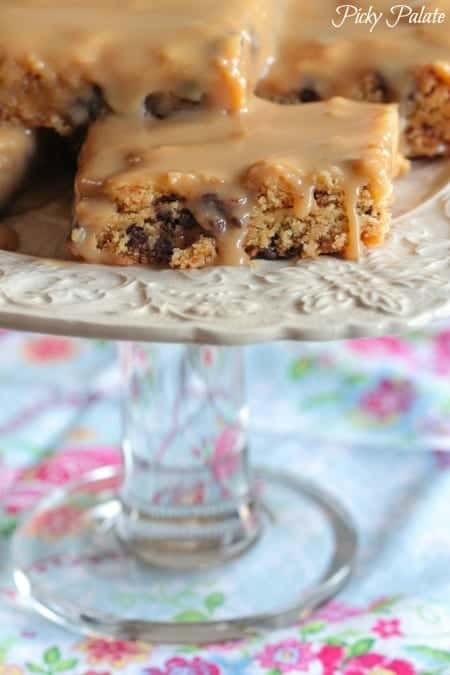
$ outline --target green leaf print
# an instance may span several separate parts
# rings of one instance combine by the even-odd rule
[[[36,664],[29,662],[30,663],[26,663],[26,667],[30,672],[35,673],[47,674],[48,672],[47,670],[43,668]]]
[[[334,637],[330,637],[325,640],[325,644],[332,646],[337,646],[344,647],[347,645],[346,641],[341,638],[341,637],[336,636]]]
[[[305,376],[312,369],[313,363],[313,359],[309,358],[299,358],[294,361],[291,365],[289,369],[289,374],[290,378],[294,380],[298,380]]]
[[[63,672],[69,670],[73,668],[77,665],[78,661],[77,659],[68,659],[58,663],[53,669],[53,672],[56,673]]]
[[[18,524],[18,517],[11,517],[9,516],[4,518],[0,518],[0,538],[7,538],[11,536],[15,530]]]
[[[16,642],[16,638],[9,638],[2,640],[0,643],[0,664],[3,664],[6,660],[8,653],[12,647]]]
[[[274,668],[267,671],[266,675],[281,675],[281,673],[279,669]]]
[[[302,407],[306,407],[308,409],[317,407],[323,405],[328,405],[336,403],[340,398],[340,394],[336,391],[332,391],[328,392],[323,392],[307,398],[302,402]]]
[[[301,635],[310,635],[315,634],[319,632],[326,626],[325,622],[319,621],[315,621],[301,626],[300,631]]]
[[[180,621],[178,622],[188,623],[199,622],[208,620],[208,616],[201,612],[197,610],[193,609],[189,609],[183,611],[174,616],[174,621]]]
[[[380,601],[373,605],[370,609],[371,612],[376,613],[384,613],[384,612],[388,613],[393,606],[398,603],[402,596],[393,596],[395,597],[388,598]]]
[[[223,605],[225,599],[223,593],[217,592],[213,592],[207,596],[204,603],[207,610],[212,614],[215,610]]]
[[[103,349],[110,346],[110,342],[106,340],[95,340],[94,343],[94,345],[100,349]]]
[[[51,666],[58,664],[61,660],[61,654],[59,648],[54,646],[46,650],[43,655],[43,660],[46,665]]]
[[[343,378],[344,384],[352,386],[364,384],[369,381],[370,378],[366,375],[361,373],[348,373]]]
[[[440,410],[441,414],[446,415],[450,414],[450,398],[445,400],[440,404]]]
[[[430,647],[417,645],[419,646],[408,646],[406,650],[419,656],[423,656],[444,663],[450,663],[450,651],[441,650]]]
[[[43,662],[46,666],[43,666],[30,662],[26,664],[26,667],[29,672],[44,675],[53,675],[57,673],[65,672],[74,668],[78,663],[78,659],[74,659],[74,658],[62,660],[62,656],[60,650],[57,646],[50,646],[43,654]]]
[[[175,650],[180,654],[192,654],[200,651],[201,647],[194,645],[188,645]]]
[[[351,658],[353,657],[360,656],[369,652],[374,644],[376,639],[370,638],[363,638],[350,645],[347,655],[347,658]]]

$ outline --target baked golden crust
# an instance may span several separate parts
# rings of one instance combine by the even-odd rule
[[[415,73],[415,87],[406,104],[406,123],[404,133],[404,138],[407,154],[412,157],[421,157],[450,156],[450,62],[446,63],[439,63],[423,68],[418,69]]]

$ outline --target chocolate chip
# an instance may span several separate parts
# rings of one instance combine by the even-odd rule
[[[388,102],[393,98],[390,89],[389,84],[385,77],[378,71],[369,71],[364,74],[357,85],[356,92],[357,97],[368,102]]]
[[[178,110],[183,110],[196,108],[204,104],[205,96],[197,90],[192,89],[189,96],[178,95],[168,92],[155,92],[147,96],[144,101],[144,112],[158,119],[165,119]]]
[[[207,206],[211,205],[215,207],[219,212],[225,213],[226,207],[223,201],[219,197],[217,193],[204,193],[201,198],[201,201],[203,205]]]
[[[97,85],[93,85],[90,92],[89,96],[85,98],[80,98],[76,99],[72,107],[71,114],[74,122],[83,123],[93,122],[94,121],[104,114],[112,110],[105,100],[102,89]]]
[[[390,95],[390,90],[389,85],[385,77],[378,71],[373,74],[373,86],[375,91],[380,93],[382,98],[382,102],[388,102]]]
[[[155,212],[155,220],[164,224],[168,225],[173,223],[173,217],[172,219],[173,210],[169,207],[163,207],[159,209]]]
[[[156,213],[156,220],[161,222],[164,229],[169,233],[174,233],[177,228],[190,229],[198,225],[198,224],[191,212],[187,209],[176,210],[167,208],[161,208]]]
[[[260,258],[268,260],[273,260],[278,259],[279,255],[274,245],[272,244],[267,247],[259,252],[258,254],[258,258]]]
[[[78,154],[87,134],[89,124],[102,116],[112,112],[111,108],[107,103],[104,98],[102,90],[98,85],[93,85],[90,92],[89,96],[82,98],[77,98],[70,107],[67,117],[67,123],[75,129],[71,136],[71,142],[76,154]]]
[[[159,119],[164,119],[177,109],[177,99],[172,94],[164,92],[155,92],[150,94],[145,98],[144,103],[145,112],[150,115]]]
[[[225,204],[216,193],[204,193],[200,199],[200,208],[198,213],[200,223],[203,228],[216,234],[222,233],[226,230],[230,217],[229,212]]]
[[[154,248],[153,258],[156,254],[159,263],[163,264],[169,261],[174,248],[185,248],[191,244],[195,239],[198,228],[198,224],[191,211],[185,208],[179,210],[172,208],[162,206],[157,212],[155,216],[156,220],[159,224],[160,237]]]
[[[155,206],[159,205],[178,201],[182,203],[186,199],[180,196],[175,193],[168,193],[163,195],[162,195],[154,202]]]
[[[315,89],[311,87],[303,87],[299,92],[298,96],[298,100],[303,103],[307,103],[320,101],[321,97]]]
[[[94,121],[99,117],[107,112],[111,112],[111,107],[106,103],[102,89],[98,85],[94,85],[92,89],[92,93],[87,103],[87,108],[89,121]]]
[[[139,257],[147,257],[149,252],[148,239],[147,235],[143,227],[135,225],[130,225],[126,231],[128,238],[127,244],[129,249],[133,250],[134,252],[138,253]]]
[[[194,217],[190,210],[183,208],[178,214],[177,218],[177,222],[182,228],[186,229],[190,229],[194,227],[198,226],[197,220]]]
[[[160,237],[156,242],[151,253],[152,260],[157,264],[163,265],[167,265],[170,261],[173,251],[174,247],[170,240],[165,237]]]

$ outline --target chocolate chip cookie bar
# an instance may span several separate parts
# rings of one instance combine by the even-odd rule
[[[98,0],[94,3],[82,0],[72,3],[62,3],[55,0],[4,0],[0,7],[0,119],[17,122],[29,127],[49,127],[64,135],[108,112],[125,115],[140,114],[162,118],[179,108],[206,107],[236,112],[244,108],[273,51],[274,27],[277,9],[275,0],[229,0],[226,4],[212,0],[121,0]]]
[[[81,154],[76,184],[75,219],[69,245],[74,256],[89,262],[118,265],[149,264],[185,269],[219,264],[230,265],[246,264],[253,258],[315,257],[321,254],[339,254],[352,259],[358,258],[362,245],[372,246],[382,242],[389,228],[393,178],[399,167],[397,106],[360,103],[336,98],[304,107],[284,106],[256,99],[248,111],[238,116],[229,116],[214,112],[184,112],[162,121],[110,117],[95,123],[91,128]]]
[[[269,72],[258,85],[257,90],[260,96],[283,103],[307,103],[338,96],[372,102],[399,102],[402,121],[402,141],[404,153],[410,157],[450,156],[450,0],[433,1],[404,5],[383,0],[367,3],[361,2],[346,4],[331,0],[288,0],[275,56]],[[427,15],[430,23],[425,23]]]

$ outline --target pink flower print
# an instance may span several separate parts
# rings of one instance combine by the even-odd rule
[[[201,356],[203,364],[206,368],[210,368],[213,365],[215,358],[214,350],[209,347],[203,347],[202,351],[201,352]]]
[[[229,488],[226,482],[233,478],[239,468],[241,455],[240,440],[241,430],[236,427],[225,427],[213,441],[205,441],[201,447],[196,447],[192,448],[192,454],[202,459],[208,467],[214,480],[220,487],[223,497],[229,496]]]
[[[234,427],[228,427],[221,432],[215,439],[213,453],[207,462],[214,476],[218,482],[225,481],[233,476],[239,465],[240,459],[240,454],[238,446],[240,431]]]
[[[220,675],[220,670],[216,665],[198,657],[196,657],[190,660],[179,657],[175,657],[167,660],[163,669],[153,667],[145,669],[142,671],[148,675]]]
[[[450,371],[450,329],[446,329],[446,330],[437,334],[433,341],[435,349],[434,358],[434,365],[436,372],[442,375],[447,375]]]
[[[294,639],[288,639],[281,642],[265,646],[262,652],[256,655],[256,658],[262,667],[271,669],[275,669],[283,673],[294,671],[308,671],[310,665],[315,657],[310,644],[300,642]]]
[[[362,614],[362,610],[356,608],[339,601],[331,601],[314,613],[314,619],[332,623],[339,622],[348,618],[358,616]]]
[[[17,482],[8,490],[2,501],[3,503],[3,507],[9,515],[17,515],[30,510],[46,495],[46,488],[42,485],[36,485]]]
[[[345,651],[343,647],[328,645],[324,645],[316,655],[316,658],[322,663],[322,675],[334,675],[338,673],[340,665],[345,655]]]
[[[87,472],[106,466],[121,466],[121,456],[117,448],[106,446],[104,447],[98,447],[81,449],[73,448],[69,448],[43,462],[39,466],[26,470],[22,475],[23,480],[36,480],[59,486],[67,482],[80,478]]]
[[[450,469],[450,451],[437,450],[433,452],[433,454],[438,468],[443,470]]]
[[[400,623],[399,619],[385,620],[381,619],[373,626],[372,631],[384,639],[392,637],[400,637],[404,635],[400,629]]]
[[[16,480],[20,474],[19,470],[5,465],[0,461],[0,501],[6,496]]]
[[[73,506],[67,504],[43,511],[33,519],[28,527],[28,534],[35,535],[42,539],[53,540],[68,536],[77,532],[81,529],[83,518],[83,511]]]
[[[342,671],[342,675],[417,675],[414,666],[410,663],[401,659],[391,659],[380,654],[372,653],[368,653],[356,657],[350,658],[347,662],[345,667]]]
[[[414,387],[411,382],[384,378],[377,384],[375,388],[364,394],[361,400],[361,408],[365,413],[382,421],[409,411],[413,404],[416,396]]]
[[[413,356],[412,349],[406,340],[396,337],[387,336],[378,338],[366,338],[351,340],[348,343],[348,347],[353,351],[368,357],[378,357],[389,356],[402,358],[411,361]]]
[[[24,349],[24,355],[27,360],[39,363],[49,363],[68,360],[74,356],[77,350],[74,340],[67,338],[47,336],[42,336],[29,339],[25,342]]]
[[[112,674],[108,671],[101,671],[89,670],[84,672],[84,675],[110,675]]]
[[[110,666],[116,668],[123,668],[132,663],[145,661],[149,657],[151,649],[150,646],[139,642],[131,642],[120,640],[92,637],[84,640],[76,645],[76,649],[85,653],[89,664],[94,665],[105,663]]]

